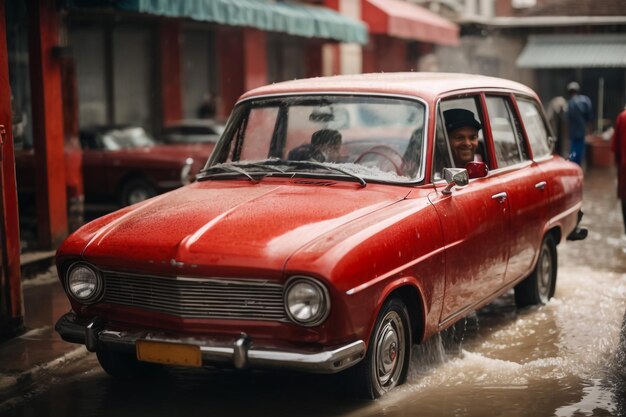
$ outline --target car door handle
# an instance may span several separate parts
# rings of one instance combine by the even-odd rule
[[[501,193],[494,194],[491,198],[495,200],[499,200],[500,204],[501,203],[505,201],[507,197],[507,193],[505,192],[499,192]]]
[[[541,190],[545,189],[547,182],[546,181],[542,181],[535,184],[535,188]]]

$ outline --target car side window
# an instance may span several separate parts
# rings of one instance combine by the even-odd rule
[[[529,159],[528,153],[521,133],[520,124],[514,112],[509,97],[487,96],[486,100],[495,151],[496,160],[499,168],[513,165]]]
[[[550,136],[548,128],[537,103],[533,100],[525,98],[518,97],[517,100],[519,111],[529,140],[533,155],[535,159],[549,155],[552,151],[552,145],[550,142]]]
[[[445,115],[448,110],[459,109],[467,110],[473,113],[473,118],[483,126],[484,126],[482,114],[479,110],[479,96],[463,96],[465,97],[446,99],[441,101],[439,111],[437,115],[437,129],[435,141],[440,143],[436,148],[434,164],[434,169],[441,170],[434,173],[433,179],[442,178],[442,168],[449,167],[455,167],[454,160],[450,148],[449,135],[445,128],[446,124],[450,121],[445,119]],[[484,162],[490,167],[488,154],[486,150],[483,130],[482,128],[477,131],[478,141],[475,151],[474,160]],[[448,153],[446,157],[443,151],[444,146]],[[458,168],[465,168],[461,166]]]

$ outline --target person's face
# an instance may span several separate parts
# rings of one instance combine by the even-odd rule
[[[330,162],[339,162],[340,158],[340,145],[336,144],[326,144],[320,147],[320,152],[325,156],[325,161]]]
[[[452,153],[456,166],[462,168],[469,162],[473,161],[478,142],[478,130],[471,127],[465,127],[449,132],[449,136]]]

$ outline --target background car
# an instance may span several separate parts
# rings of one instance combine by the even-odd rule
[[[565,239],[581,239],[582,169],[551,152],[550,134],[536,94],[524,85],[505,80],[464,74],[401,73],[342,76],[291,81],[258,88],[241,97],[205,169],[193,184],[98,219],[72,234],[57,251],[57,269],[73,309],[58,320],[56,328],[66,341],[86,344],[109,375],[123,378],[144,374],[147,364],[271,368],[327,373],[345,372],[350,386],[367,398],[378,398],[407,379],[413,344],[427,340],[514,287],[518,307],[546,303],[554,294],[557,275],[557,245]],[[443,117],[448,109],[460,109],[480,126],[485,159],[456,167],[445,127],[455,125]],[[367,115],[368,124],[337,123],[350,112]],[[495,130],[489,122],[496,118],[504,118]],[[498,151],[501,141],[508,152]]]
[[[224,130],[224,124],[210,119],[187,119],[176,122],[169,123],[163,128],[159,137],[160,141],[166,144],[179,144],[202,143],[216,143]]]
[[[191,182],[206,162],[214,146],[214,143],[183,144],[166,146],[157,144],[153,138],[140,126],[128,125],[99,125],[86,128],[80,130],[80,141],[82,149],[82,169],[85,200],[89,203],[112,203],[124,206],[142,201],[153,196],[176,188]],[[16,166],[20,199],[25,201],[32,198],[34,187],[34,157],[33,150],[19,150],[16,154]]]

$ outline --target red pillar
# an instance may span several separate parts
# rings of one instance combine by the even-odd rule
[[[57,246],[67,234],[67,207],[65,173],[63,126],[63,111],[61,88],[61,70],[60,59],[53,54],[54,46],[58,45],[58,19],[55,2],[47,1],[28,0],[30,77],[31,83],[34,146],[36,171],[36,190],[38,221],[39,243],[42,248],[49,248]]]
[[[330,60],[331,62],[323,63],[323,67],[330,69],[330,74],[323,74],[326,75],[337,75],[342,73],[341,62],[341,52],[339,43],[330,43],[326,45],[326,49],[331,52],[327,54],[324,59]],[[340,0],[324,0],[324,6],[335,11],[340,12]]]
[[[227,116],[231,111],[239,96],[248,90],[263,85],[267,83],[267,61],[265,32],[248,28],[243,29],[221,28],[217,33],[217,51],[219,63],[219,98],[218,115],[222,117]]]
[[[22,305],[22,293],[20,277],[20,248],[18,212],[13,141],[11,129],[12,116],[10,98],[10,94],[0,94],[0,124],[4,126],[6,133],[0,136],[0,259],[0,338],[11,335],[21,328],[23,320]],[[5,0],[0,0],[0,91],[6,92],[10,91],[6,34]]]
[[[318,42],[309,42],[306,47],[305,58],[305,76],[308,78],[314,77],[318,77],[322,75],[323,61],[322,44]]]
[[[74,60],[67,57],[61,60],[61,65],[63,108],[63,126],[65,146],[65,167],[66,187],[68,207],[68,226],[70,231],[74,231],[84,223],[84,191],[82,171],[82,150],[79,139],[78,108],[78,96],[76,66]]]
[[[244,53],[244,64],[245,72],[244,76],[245,82],[245,91],[267,84],[268,80],[267,59],[267,41],[265,32],[250,28],[245,28],[243,31]]]
[[[164,21],[160,27],[160,45],[162,108],[162,119],[164,124],[178,120],[182,118],[182,97],[181,66],[180,23],[176,21]]]

